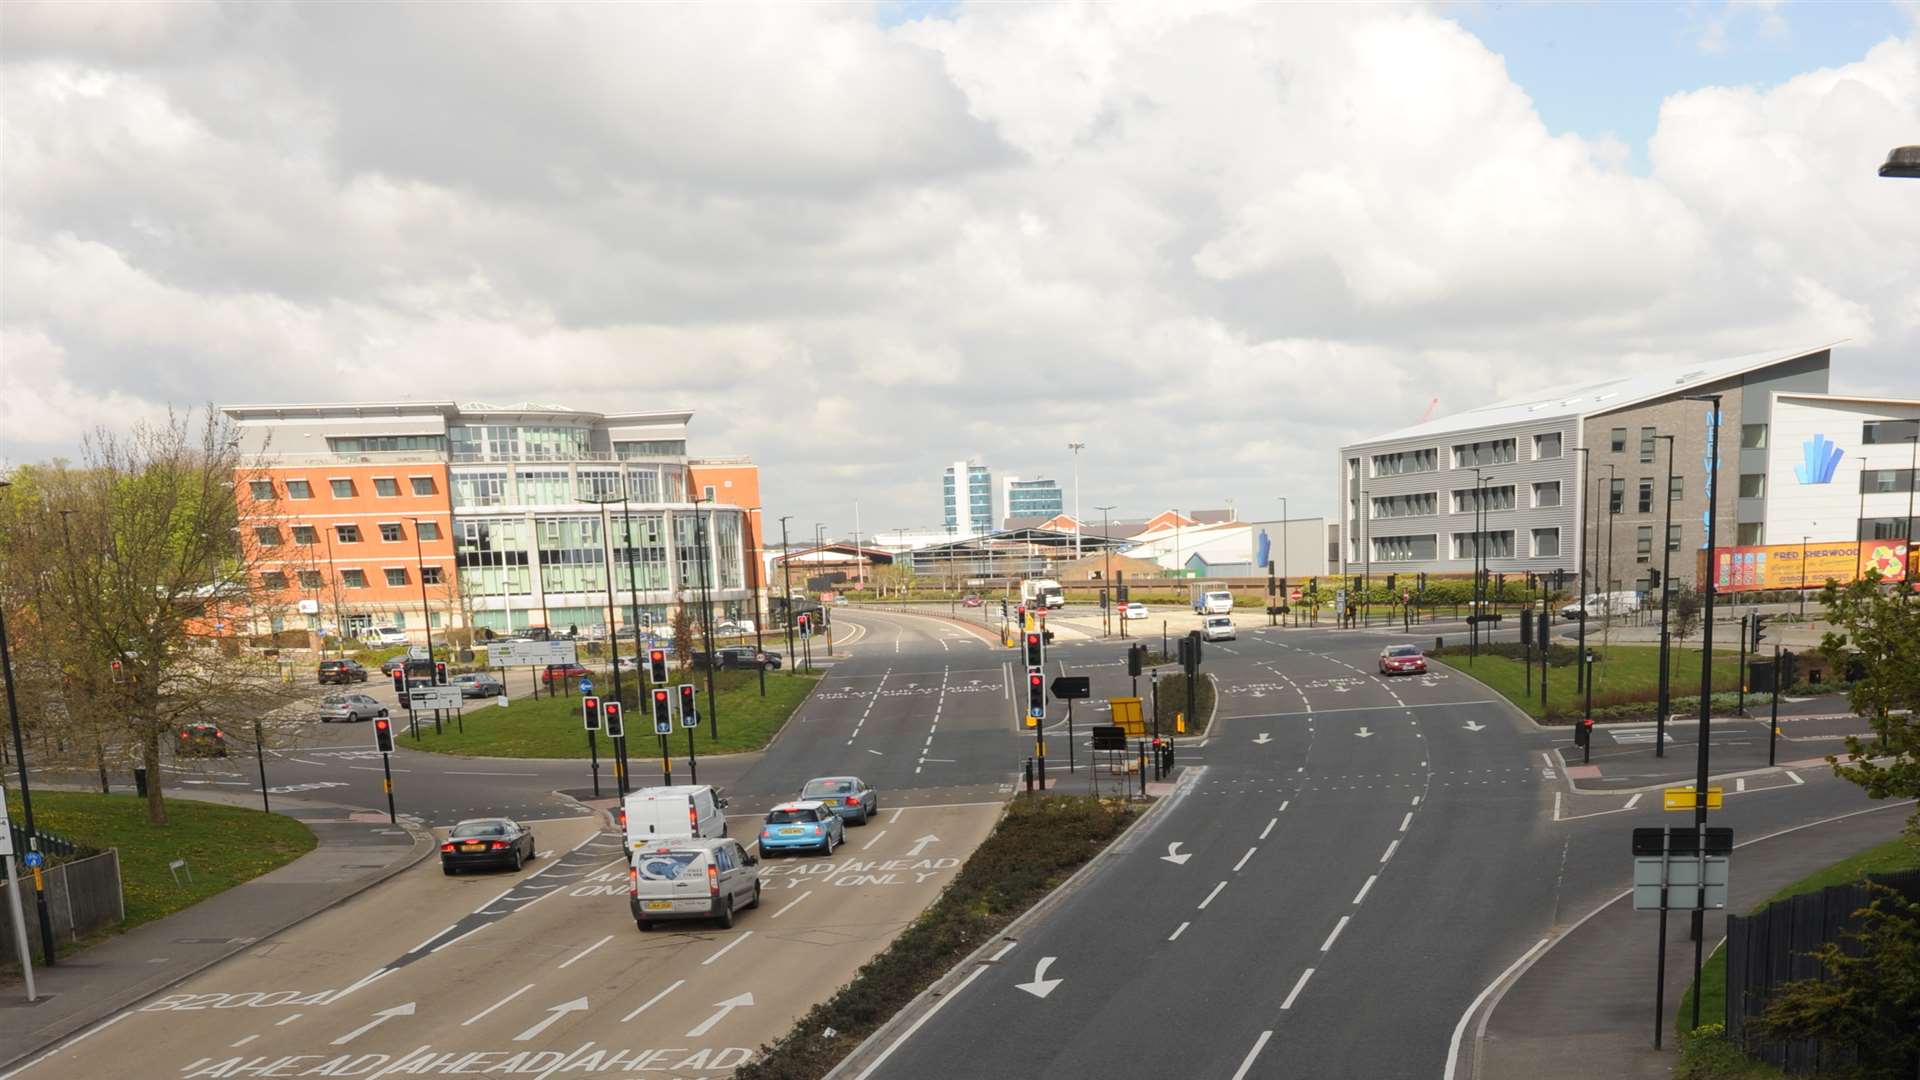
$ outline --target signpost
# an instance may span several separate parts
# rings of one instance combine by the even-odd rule
[[[1070,774],[1076,769],[1076,754],[1073,721],[1073,700],[1091,698],[1090,677],[1084,676],[1068,676],[1062,675],[1053,679],[1049,688],[1053,698],[1067,701],[1067,716]]]
[[[1634,861],[1634,910],[1657,910],[1660,914],[1658,935],[1654,1047],[1661,1048],[1664,1013],[1664,977],[1668,910],[1700,911],[1726,908],[1733,843],[1732,828],[1693,826],[1634,828],[1631,838]],[[1694,1026],[1699,1025],[1700,958],[1696,938]],[[1681,789],[1691,798],[1693,788]]]
[[[1664,789],[1663,794],[1664,809],[1668,811],[1695,811],[1698,807],[1697,791],[1691,784],[1681,787]],[[1715,810],[1723,808],[1724,788],[1717,786],[1710,786],[1707,790],[1707,809]]]
[[[1138,697],[1108,698],[1111,721],[1113,725],[1119,727],[1125,736],[1145,736],[1147,732],[1142,707],[1142,699]]]
[[[28,1003],[37,1001],[33,971],[23,913],[19,880],[14,858],[11,825],[8,816],[4,788],[0,786],[0,856],[6,863],[9,888],[8,897],[17,955],[21,962]]]

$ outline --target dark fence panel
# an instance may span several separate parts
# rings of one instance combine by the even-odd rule
[[[1727,1026],[1730,1042],[1746,1047],[1751,1056],[1791,1073],[1802,1074],[1853,1063],[1853,1048],[1825,1046],[1817,1040],[1796,1040],[1783,1043],[1761,1042],[1747,1034],[1748,1021],[1762,1014],[1776,989],[1789,981],[1824,977],[1823,966],[1810,954],[1829,941],[1841,941],[1845,932],[1858,926],[1853,913],[1871,903],[1871,892],[1858,883],[1835,886],[1774,903],[1751,916],[1729,915],[1727,923]],[[1873,876],[1872,881],[1895,890],[1910,900],[1920,900],[1920,870]],[[1860,951],[1856,944],[1842,941],[1850,953]]]
[[[117,851],[110,851],[75,860],[51,865],[43,870],[51,925],[57,942],[71,942],[124,920],[124,903]],[[38,914],[30,872],[22,865],[16,867],[21,890],[22,909],[30,947],[38,960]],[[11,902],[6,893],[10,886],[0,873],[0,960],[17,966],[18,960],[6,906]]]

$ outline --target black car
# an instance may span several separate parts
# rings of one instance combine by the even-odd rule
[[[228,753],[224,733],[215,724],[200,722],[184,724],[177,732],[176,757],[226,757]]]
[[[466,867],[508,867],[516,871],[535,857],[535,845],[532,830],[506,817],[462,821],[453,826],[440,846],[440,857],[444,874],[451,876]]]
[[[729,646],[714,650],[713,656],[717,657],[717,669],[754,669],[762,665],[777,670],[782,666],[782,655],[772,650],[757,650],[749,646]],[[694,652],[691,657],[691,663],[694,668],[705,668],[709,662],[709,654],[702,652]]]
[[[423,676],[414,675],[409,677],[407,681],[407,689],[402,691],[398,696],[398,703],[400,708],[405,709],[411,708],[409,690],[425,687],[429,688],[436,685],[431,675]]]
[[[383,661],[380,667],[382,674],[390,677],[396,672],[406,667],[409,662],[408,658],[403,656],[396,656]]]
[[[318,666],[318,683],[323,684],[346,684],[354,682],[366,682],[369,676],[367,670],[358,662],[348,659],[322,660]]]

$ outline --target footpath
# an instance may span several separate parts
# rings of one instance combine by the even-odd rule
[[[34,972],[38,1001],[26,1002],[24,981],[15,973],[0,981],[0,1070],[10,1070],[62,1040],[408,868],[435,851],[431,832],[404,819],[400,825],[389,824],[386,815],[335,804],[275,797],[273,811],[301,820],[317,837],[317,847],[294,862],[170,915],[109,939]],[[240,805],[256,805],[257,796],[194,791],[183,796]]]

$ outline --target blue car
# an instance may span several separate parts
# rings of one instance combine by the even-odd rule
[[[777,805],[769,814],[759,834],[759,850],[766,855],[788,850],[808,850],[830,855],[836,846],[845,842],[845,825],[833,811],[818,801],[798,801]]]
[[[823,803],[838,816],[856,825],[865,825],[872,816],[878,812],[877,792],[858,777],[850,776],[818,777],[807,782],[799,795],[799,800],[816,800]]]

